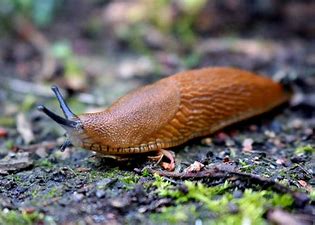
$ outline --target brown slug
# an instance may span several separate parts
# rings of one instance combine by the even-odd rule
[[[142,87],[117,100],[112,106],[100,112],[83,114],[78,116],[71,112],[56,86],[52,87],[66,118],[60,117],[43,106],[37,107],[66,129],[69,140],[64,144],[63,148],[71,144],[106,155],[122,156],[139,153],[154,152],[160,153],[160,158],[164,155],[170,159],[170,163],[163,163],[165,169],[173,170],[175,165],[172,154],[164,149],[170,148],[181,144],[193,138],[207,135],[234,123],[265,112],[288,100],[290,96],[281,85],[268,78],[260,76],[250,72],[233,68],[214,67],[181,72],[160,80],[153,84]]]

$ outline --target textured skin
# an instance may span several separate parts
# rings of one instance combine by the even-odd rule
[[[289,94],[284,91],[282,86],[268,78],[262,77],[246,71],[232,68],[208,68],[204,69],[194,70],[179,73],[137,90],[121,98],[105,111],[97,113],[89,113],[78,116],[83,126],[83,132],[74,133],[75,143],[81,147],[109,155],[139,153],[159,150],[159,149],[172,147],[183,143],[195,137],[208,135],[228,125],[267,111],[288,100]]]

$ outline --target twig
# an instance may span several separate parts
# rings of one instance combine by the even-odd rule
[[[58,144],[57,142],[43,142],[41,143],[40,143],[24,146],[19,145],[15,146],[20,153],[20,151],[25,152],[33,152],[37,150],[38,148],[42,147],[47,149],[51,148],[55,148]]]
[[[304,206],[310,200],[307,194],[300,192],[294,191],[287,187],[270,179],[251,174],[239,172],[234,170],[234,171],[227,169],[221,168],[218,166],[214,166],[205,170],[194,173],[184,173],[186,172],[179,173],[175,172],[159,171],[149,168],[148,169],[149,172],[152,173],[167,177],[171,177],[175,179],[200,179],[204,178],[221,179],[223,178],[232,182],[234,182],[237,180],[242,181],[248,186],[258,185],[265,189],[270,188],[275,191],[281,193],[286,193],[291,195],[294,200],[295,204],[300,207]]]

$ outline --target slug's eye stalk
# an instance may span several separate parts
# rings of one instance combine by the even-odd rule
[[[58,87],[54,85],[54,86],[51,87],[52,90],[57,98],[57,99],[64,114],[66,118],[71,120],[72,119],[76,117],[76,115],[71,111],[69,107],[66,103],[61,93],[60,92]]]
[[[64,127],[67,132],[67,136],[72,140],[67,139],[63,145],[61,147],[61,151],[62,151],[66,148],[72,145],[71,141],[75,140],[77,139],[72,139],[72,136],[76,137],[76,133],[81,131],[82,130],[82,126],[80,122],[80,120],[70,109],[66,103],[57,86],[52,86],[52,89],[57,98],[61,108],[65,116],[65,118],[62,117],[54,113],[41,104],[37,108],[38,110],[43,112],[53,120],[62,126]]]
[[[60,148],[61,152],[62,152],[68,147],[69,147],[73,146],[70,140],[67,139]]]
[[[44,106],[43,105],[39,105],[37,108],[38,110],[43,112],[52,119],[59,124],[64,126],[67,127],[73,128],[77,128],[77,127],[79,123],[76,121],[71,120],[63,118],[56,114],[51,111]]]
[[[43,112],[52,119],[59,124],[62,125],[66,128],[77,128],[80,124],[78,120],[77,121],[77,116],[72,112],[66,103],[57,86],[52,86],[52,90],[56,96],[62,110],[66,118],[63,118],[49,110],[45,106],[41,105],[37,107],[38,110]]]

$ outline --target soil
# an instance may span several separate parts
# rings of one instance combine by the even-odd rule
[[[44,36],[50,47],[64,39],[71,43],[73,51],[71,60],[66,61],[57,59],[52,77],[45,77],[40,74],[44,51],[21,35],[18,30],[0,39],[1,74],[0,79],[0,186],[0,222],[11,223],[18,221],[25,224],[200,224],[209,224],[223,216],[204,207],[206,203],[193,197],[184,203],[178,201],[179,197],[161,195],[155,173],[159,173],[174,190],[188,194],[186,180],[202,183],[207,187],[222,187],[227,180],[230,188],[216,196],[232,195],[237,200],[249,189],[256,192],[269,191],[280,194],[287,194],[292,197],[294,203],[279,210],[273,205],[263,205],[262,222],[281,224],[273,213],[280,213],[281,217],[288,217],[291,223],[315,224],[315,178],[315,39],[310,20],[292,20],[291,14],[311,16],[301,11],[308,9],[301,3],[299,11],[293,11],[298,6],[288,3],[283,6],[272,5],[274,11],[268,14],[255,5],[248,9],[243,5],[238,6],[240,10],[252,12],[235,19],[233,28],[219,22],[202,30],[198,25],[195,31],[197,40],[191,45],[183,46],[176,36],[166,35],[166,41],[150,32],[140,38],[144,43],[140,49],[129,39],[120,39],[115,36],[114,23],[102,25],[95,31],[91,25],[95,19],[106,18],[106,9],[114,2],[104,3],[68,1],[59,11],[51,26],[41,29],[33,28]],[[137,87],[147,84],[181,70],[207,66],[235,66],[279,79],[293,92],[291,101],[270,112],[229,127],[208,137],[198,138],[173,149],[176,155],[176,168],[173,174],[166,173],[157,165],[141,156],[121,162],[99,156],[85,150],[71,147],[62,152],[58,149],[64,141],[63,130],[53,122],[36,110],[36,105],[44,103],[57,114],[62,113],[49,88],[50,84],[57,84],[63,89],[72,108],[78,113],[96,110],[110,104],[118,97]],[[69,81],[66,75],[68,62],[79,68],[78,82]],[[229,22],[229,3],[223,7],[219,7],[214,11],[220,20]],[[230,204],[225,216],[238,215],[240,206]],[[204,165],[193,172],[187,172],[187,168],[196,161]],[[171,220],[165,213],[167,208],[174,209]],[[198,212],[198,216],[185,208],[193,206]],[[188,218],[176,217],[180,211],[187,213]],[[172,45],[175,39],[181,44]],[[199,20],[206,19],[200,16]]]

